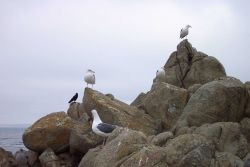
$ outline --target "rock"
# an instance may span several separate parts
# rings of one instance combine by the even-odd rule
[[[247,92],[243,84],[239,80],[232,78],[222,78],[219,80],[213,81],[206,84],[201,87],[192,95],[184,109],[182,114],[176,124],[175,130],[181,127],[189,126],[200,126],[205,123],[224,122],[239,122],[243,118],[244,114],[245,106],[247,102]]]
[[[70,104],[69,109],[67,111],[68,117],[69,115],[72,119],[76,120],[79,120],[81,117],[81,110],[80,112],[81,108],[81,103],[75,102],[71,103]]]
[[[149,115],[145,114],[143,110],[139,110],[139,109],[133,106],[130,106],[127,104],[115,99],[113,100],[101,93],[97,91],[88,88],[85,89],[84,98],[84,102],[83,102],[87,107],[88,109],[95,108],[98,112],[99,115],[103,122],[104,122],[124,127],[128,127],[128,128],[141,131],[147,135],[149,135],[156,134],[159,130],[159,126],[157,126],[157,124]],[[90,115],[91,110],[86,110],[89,114]]]
[[[246,117],[242,119],[240,123],[241,127],[241,130],[244,135],[250,144],[250,118]]]
[[[11,152],[7,151],[0,147],[0,167],[17,167],[17,164],[15,159]]]
[[[217,122],[219,123],[210,124],[206,124],[202,126],[197,128],[193,133],[195,134],[199,134],[205,136],[208,140],[213,142],[214,144],[215,142],[216,149],[217,151],[222,152],[228,152],[241,158],[244,158],[248,152],[248,144],[246,138],[242,134],[240,130],[240,126],[238,123],[228,122]]]
[[[107,93],[109,94],[106,94],[104,95],[108,97],[112,100],[116,99],[115,98],[113,94]]]
[[[52,113],[46,116],[41,118],[37,121],[30,127],[26,129],[23,135],[23,142],[26,147],[36,152],[40,153],[42,152],[49,147],[55,152],[57,153],[65,151],[69,148],[69,140],[70,134],[72,129],[79,128],[80,128],[84,130],[89,129],[89,125],[83,124],[79,122],[75,121],[69,117],[66,113],[62,112],[55,112],[57,113]]]
[[[185,134],[177,137],[168,141],[164,150],[167,154],[166,155],[166,159],[168,166],[188,167],[190,166],[209,167],[210,163],[211,160],[214,155],[214,151],[215,151],[214,145],[210,142],[204,137],[200,135],[196,134]]]
[[[140,93],[136,98],[136,99],[129,105],[134,106],[140,107],[143,100],[146,95],[145,93]]]
[[[247,159],[244,163],[244,167],[250,167],[250,159]]]
[[[243,167],[243,163],[241,159],[238,157],[230,153],[226,152],[216,152],[215,155],[215,159],[212,160],[211,163],[210,167]]]
[[[126,159],[130,157],[133,153],[138,151],[146,145],[147,139],[145,135],[141,132],[140,131],[136,131],[125,128],[116,128],[108,138],[106,145],[101,149],[98,148],[90,149],[80,162],[79,167],[103,167],[120,166]]]
[[[79,158],[74,156],[73,156],[68,153],[61,153],[63,154],[59,154],[58,157],[60,163],[60,167],[74,167],[78,166],[78,165],[80,161],[75,158]]]
[[[222,77],[226,76],[226,73],[224,68],[222,64],[215,58],[211,56],[209,56],[201,52],[197,52],[188,41],[189,40],[182,40],[177,47],[177,51],[173,52],[170,56],[164,67],[165,69],[166,77],[165,82],[169,83],[176,86],[184,88],[187,88],[195,84],[204,84],[214,80],[220,77]]]
[[[36,164],[34,163],[38,163],[39,159],[38,158],[38,153],[37,153],[33,151],[29,150],[28,152],[27,150],[28,162],[29,166],[33,166],[32,167]]]
[[[45,150],[39,157],[39,159],[43,167],[60,167],[60,163],[59,159],[55,154],[52,149],[49,148]]]
[[[151,146],[147,146],[149,147],[143,147],[139,152],[132,154],[119,166],[122,167],[154,167],[167,167],[168,165],[165,160],[166,154],[168,153],[164,152],[164,149],[160,147]]]
[[[162,123],[162,127],[167,130],[171,129],[180,115],[187,102],[188,97],[188,93],[186,89],[179,88],[170,84],[161,82],[154,85],[150,91],[144,96],[140,106],[141,109],[142,107],[145,111],[147,113],[157,121]]]
[[[249,81],[245,83],[245,86],[248,92],[248,103],[247,103],[245,112],[248,117],[250,117],[250,81]]]
[[[17,162],[18,167],[28,167],[28,152],[22,149],[21,149],[15,153],[15,154],[16,164]]]
[[[86,152],[87,153],[90,148],[93,148],[102,143],[103,139],[103,138],[93,133],[91,129],[84,131],[82,129],[76,128],[77,129],[73,129],[70,135],[69,143],[70,145],[70,152],[71,154],[83,156]]]
[[[172,132],[171,132],[167,131],[169,132],[164,132],[159,134],[152,139],[151,143],[157,146],[163,146],[168,140],[173,138],[174,137]]]
[[[195,84],[191,86],[188,88],[189,99],[202,85],[200,84]]]

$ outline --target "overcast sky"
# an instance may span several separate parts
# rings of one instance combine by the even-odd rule
[[[90,68],[96,72],[96,82],[95,89],[104,93],[112,93],[116,98],[126,102],[132,102],[140,92],[147,92],[150,88],[157,69],[165,64],[169,56],[173,52],[180,41],[179,36],[180,29],[188,23],[192,26],[188,39],[196,49],[217,58],[224,66],[228,75],[233,76],[244,82],[250,80],[250,53],[249,32],[250,1],[222,1],[218,0],[214,1],[145,0],[23,0],[0,0],[0,114],[0,124],[33,123],[42,116],[52,112],[61,111],[67,111],[69,100],[76,92],[80,93],[77,102],[81,102],[85,85],[83,78],[85,71]]]

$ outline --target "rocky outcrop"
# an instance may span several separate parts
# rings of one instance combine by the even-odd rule
[[[235,122],[239,122],[243,118],[246,104],[247,104],[248,94],[243,84],[239,80],[229,77],[225,78],[222,78],[218,80],[210,82],[204,85],[197,90],[192,96],[185,107],[182,114],[179,119],[176,125],[177,129],[181,127],[188,126],[200,126],[205,123],[224,122],[229,122],[227,121]]]
[[[139,101],[141,101],[137,107],[142,109],[148,114],[152,117],[159,122],[161,122],[162,127],[167,130],[171,129],[180,115],[187,102],[188,97],[188,93],[186,89],[184,89],[171,85],[167,83],[159,82],[161,83],[155,83],[151,90]]]
[[[62,112],[56,112],[58,113],[53,113],[41,118],[29,128],[27,128],[23,135],[23,141],[25,146],[31,150],[41,153],[42,152],[48,148],[50,148],[56,153],[65,151],[70,148],[69,147],[69,139],[71,132],[71,130],[76,128],[81,129],[84,131],[90,128],[88,126],[75,121],[69,117],[66,113]]]
[[[164,67],[165,68],[166,76],[165,82],[169,83],[176,86],[184,88],[188,88],[194,84],[204,84],[208,82],[212,81],[220,77],[222,77],[226,76],[226,73],[224,68],[222,64],[215,58],[211,56],[209,56],[201,52],[197,52],[187,40],[183,40],[177,47],[177,51],[173,52],[170,56],[167,62]]]
[[[151,118],[148,114],[145,114],[143,110],[139,110],[137,107],[131,106],[127,104],[115,99],[113,100],[109,97],[97,91],[87,88],[85,89],[84,98],[84,103],[88,102],[87,106],[93,106],[87,108],[95,108],[103,121],[107,123],[114,124],[123,127],[128,127],[128,128],[140,131],[148,135],[156,134],[159,130],[159,127],[156,121]],[[90,116],[90,110],[86,112],[88,112]]]
[[[118,100],[111,94],[105,94],[89,88],[85,89],[84,96],[81,103],[71,103],[67,112],[52,113],[40,119],[25,131],[23,137],[24,145],[32,151],[20,151],[15,154],[15,158],[0,149],[0,165],[13,166],[17,165],[36,167],[46,166],[89,167],[166,167],[230,167],[234,166],[243,167],[249,166],[250,160],[250,82],[243,83],[238,79],[231,77],[227,77],[224,68],[220,62],[214,58],[196,50],[187,40],[183,40],[177,47],[177,51],[171,54],[165,66],[165,78],[155,79],[151,88],[147,93],[142,93],[129,105]],[[103,138],[93,133],[91,127],[91,109],[96,109],[103,122],[119,125],[107,139],[106,145],[102,146]]]

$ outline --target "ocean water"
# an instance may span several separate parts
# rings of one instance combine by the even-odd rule
[[[8,126],[10,127],[0,127],[0,147],[4,148],[6,151],[10,151],[14,154],[17,151],[22,148],[22,149],[27,150],[23,144],[22,137],[24,130],[25,132],[26,127],[20,127],[12,126],[14,127]]]

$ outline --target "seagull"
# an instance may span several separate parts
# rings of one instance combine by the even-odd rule
[[[92,129],[94,133],[95,133],[100,136],[105,137],[103,144],[104,145],[105,145],[107,137],[108,137],[117,126],[115,125],[113,125],[105,123],[102,122],[96,110],[92,110],[91,112],[93,117]]]
[[[156,74],[156,78],[159,79],[164,79],[165,77],[165,71],[164,67],[161,67],[161,68],[157,70]]]
[[[88,69],[86,73],[85,74],[84,79],[87,84],[87,88],[88,86],[88,84],[92,84],[92,88],[94,83],[95,85],[95,73],[94,75],[95,72],[89,69]]]
[[[181,39],[187,36],[189,32],[188,29],[192,27],[190,25],[186,25],[186,27],[181,29],[180,36]]]
[[[68,103],[75,102],[76,101],[78,97],[78,93],[76,93],[71,99]]]

